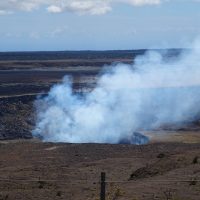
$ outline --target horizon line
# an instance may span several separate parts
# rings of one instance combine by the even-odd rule
[[[107,52],[124,51],[152,51],[169,50],[189,50],[193,48],[184,48],[178,47],[180,48],[176,47],[178,48],[143,48],[139,49],[141,48],[135,49],[118,49],[110,50],[112,49],[102,50],[28,50],[20,51],[22,50],[18,51],[19,50],[13,51],[9,51],[11,50],[5,51],[0,51],[0,55],[2,53],[38,53],[43,52],[44,54],[44,52],[48,53],[55,52]]]

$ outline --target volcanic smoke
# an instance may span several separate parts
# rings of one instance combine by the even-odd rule
[[[36,100],[36,114],[37,116],[36,125],[32,135],[41,137],[44,141],[59,142],[82,143],[118,143],[123,140],[131,138],[134,132],[147,129],[154,129],[166,124],[179,124],[194,120],[198,118],[200,113],[200,49],[200,43],[196,43],[194,49],[183,52],[174,61],[166,61],[163,55],[157,52],[149,51],[145,55],[137,57],[132,65],[124,64],[119,64],[111,66],[109,70],[104,70],[99,77],[96,86],[91,92],[81,95],[75,94],[72,89],[72,80],[69,76],[64,77],[62,83],[53,86],[47,96]]]

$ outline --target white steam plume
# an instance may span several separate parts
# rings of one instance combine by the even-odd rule
[[[146,55],[137,57],[134,65],[120,64],[113,66],[111,70],[105,72],[100,76],[95,89],[91,92],[81,96],[73,93],[72,88],[72,82],[69,77],[65,77],[62,83],[54,86],[50,91],[47,97],[40,99],[37,103],[37,123],[32,135],[40,136],[46,141],[61,142],[84,143],[90,142],[101,143],[117,143],[124,138],[129,138],[135,131],[143,129],[155,128],[165,124],[183,123],[193,119],[200,113],[200,55],[199,44],[192,51],[183,53],[175,61],[167,62],[163,60],[163,56],[157,52],[148,52]]]

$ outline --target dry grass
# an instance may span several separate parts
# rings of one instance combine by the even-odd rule
[[[172,142],[189,143],[200,143],[200,130],[198,131],[154,131],[144,132],[144,134],[150,137],[152,143],[163,142]]]
[[[107,195],[110,199],[125,200],[130,200],[135,199],[139,200],[160,199],[166,200],[164,192],[169,191],[173,191],[173,198],[184,200],[198,200],[200,193],[198,180],[200,179],[199,163],[197,157],[200,153],[200,144],[164,143],[160,144],[156,143],[143,146],[125,145],[72,144],[58,144],[42,143],[36,140],[19,140],[0,144],[0,194],[2,198],[15,199],[17,198],[22,200],[31,199],[36,199],[53,200],[58,199],[81,200],[85,199],[92,200],[99,199],[100,186],[99,183],[101,170],[107,172],[107,181],[111,182],[107,184]],[[186,180],[187,178],[190,182],[176,182],[176,180]],[[134,179],[129,179],[131,174],[135,174]]]

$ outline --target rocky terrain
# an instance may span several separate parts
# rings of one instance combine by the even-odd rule
[[[129,145],[79,144],[61,144],[44,143],[34,140],[6,141],[0,143],[0,199],[6,200],[15,199],[25,200],[30,199],[34,199],[53,200],[57,199],[80,200],[98,200],[100,191],[100,172],[106,172],[106,199],[111,200],[199,200],[200,189],[200,144],[166,143],[158,143],[141,146]]]
[[[28,139],[32,138],[31,131],[34,124],[34,103],[33,103],[36,97],[37,96],[27,95],[26,96],[12,97],[0,98],[0,140],[11,139],[20,138],[24,138]]]

